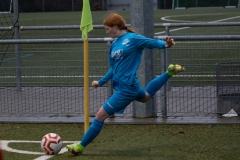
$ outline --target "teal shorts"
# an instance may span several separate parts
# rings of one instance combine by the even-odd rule
[[[136,92],[130,91],[132,92],[120,91],[116,91],[106,102],[103,106],[103,109],[109,114],[107,115],[111,115],[124,109],[133,101],[135,100],[139,101],[143,99],[146,95],[146,91],[142,89],[139,90],[141,91]]]

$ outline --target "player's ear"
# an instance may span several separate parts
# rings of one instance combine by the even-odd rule
[[[119,29],[117,25],[112,26],[116,29]]]

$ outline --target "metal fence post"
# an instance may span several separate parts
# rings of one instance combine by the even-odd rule
[[[113,89],[112,80],[113,79],[109,80],[107,84],[108,84],[107,87],[107,93],[108,97],[111,97],[113,93]],[[110,56],[109,58],[109,52],[111,43],[109,40],[107,43],[107,53],[106,51],[107,57],[106,55],[107,59],[108,65],[107,63],[108,69],[110,69],[110,65],[109,60]]]
[[[74,0],[72,0],[72,10],[73,12],[75,7]]]
[[[160,96],[162,104],[161,107],[162,105],[161,109],[162,107],[162,118],[167,118],[167,85],[166,83],[160,91]],[[162,49],[161,60],[162,61],[161,64],[162,64],[161,67],[161,71],[163,74],[166,70],[166,58],[167,52],[166,54],[166,49],[164,49],[163,51]]]
[[[42,11],[45,12],[44,5],[45,5],[44,0],[42,0]]]
[[[166,65],[167,67],[170,63],[170,49],[165,49],[165,54],[164,52],[165,56],[165,60],[164,58],[165,64],[165,69],[166,69]],[[169,80],[166,85],[167,85],[167,91],[171,91],[171,83]],[[165,28],[166,35],[169,36],[170,36],[169,28],[167,25]],[[166,71],[166,70],[164,70],[162,73]]]
[[[153,0],[131,0],[131,7],[130,5],[131,13],[131,27],[132,27],[139,33],[146,36],[147,37],[152,37],[153,39],[154,33],[154,22],[153,18],[154,12]],[[155,78],[154,62],[154,54],[152,49],[144,49],[142,57],[142,61],[140,65],[137,73],[140,83],[141,86],[144,87],[154,78]],[[152,117],[157,117],[157,109],[155,105],[154,105],[156,100],[157,99],[153,98],[151,100],[146,103],[142,103],[135,101],[132,102],[133,113],[133,117],[143,118]]]
[[[20,51],[20,44],[15,44],[15,54],[16,70],[16,83],[17,91],[21,91],[21,86],[22,82],[21,79],[21,68]],[[14,12],[14,32],[15,40],[20,39],[19,32],[19,15],[18,4],[18,0],[14,0],[13,2]]]

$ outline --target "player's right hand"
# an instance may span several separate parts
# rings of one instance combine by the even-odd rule
[[[95,89],[96,88],[100,86],[98,82],[99,81],[95,81],[95,79],[92,83],[92,85]]]
[[[172,47],[171,46],[175,44],[174,39],[170,37],[166,37],[166,46],[164,47],[168,48]]]

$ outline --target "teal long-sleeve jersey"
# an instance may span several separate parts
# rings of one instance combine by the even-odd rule
[[[113,80],[113,87],[115,87],[114,83],[115,84],[118,83],[125,86],[135,86],[135,87],[139,86],[139,82],[137,77],[136,74],[138,68],[141,62],[141,58],[144,48],[153,49],[153,48],[164,49],[166,44],[166,42],[161,40],[153,39],[134,33],[130,32],[128,32],[116,38],[113,42],[110,48],[109,57],[110,68],[105,76],[101,78],[98,82],[101,86],[111,79]]]

